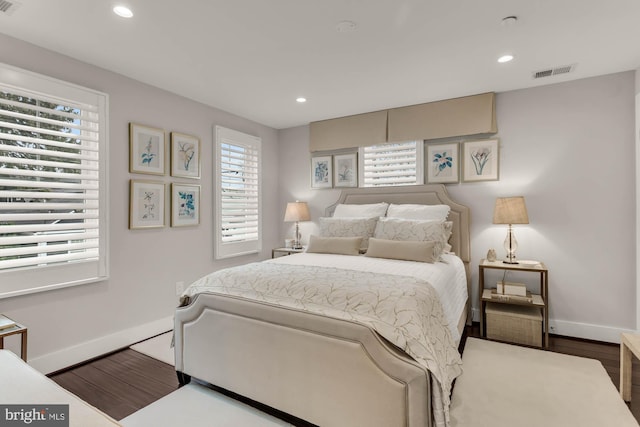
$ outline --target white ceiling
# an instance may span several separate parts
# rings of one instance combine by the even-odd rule
[[[499,92],[640,68],[640,0],[327,0],[122,0],[136,14],[130,19],[122,19],[111,12],[116,0],[16,0],[17,7],[0,14],[1,32],[278,129],[305,124],[311,121],[492,91]],[[531,77],[534,71],[575,64],[574,72],[536,80]],[[358,24],[355,32],[337,32],[337,23],[347,20]],[[515,61],[498,65],[496,59],[506,51],[515,54]],[[512,15],[519,17],[516,25],[501,25],[502,18]],[[294,99],[304,95],[309,102],[299,105]]]

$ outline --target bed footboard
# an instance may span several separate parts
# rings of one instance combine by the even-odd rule
[[[184,381],[191,376],[323,427],[352,425],[420,427],[431,426],[430,379],[428,371],[365,326],[355,323],[227,296],[200,294],[190,305],[176,309],[175,324],[176,369]]]

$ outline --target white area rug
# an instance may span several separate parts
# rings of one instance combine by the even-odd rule
[[[171,365],[175,366],[175,358],[174,349],[171,345],[173,332],[171,331],[130,346],[131,349]]]
[[[456,381],[453,392],[451,411],[451,427],[606,427],[638,427],[637,423],[601,363],[595,360],[476,339],[468,337],[463,354],[463,373]]]
[[[125,427],[173,426],[206,427],[214,426],[219,427],[265,427],[290,426],[290,424],[198,384],[190,383],[142,409],[123,419],[119,422]]]

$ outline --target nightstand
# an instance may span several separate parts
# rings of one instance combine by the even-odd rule
[[[548,270],[543,262],[523,262],[519,264],[508,264],[501,261],[489,261],[482,259],[479,265],[479,294],[480,320],[480,332],[482,337],[486,337],[486,309],[487,303],[492,303],[492,306],[499,309],[501,304],[515,307],[513,311],[517,311],[519,305],[521,311],[529,312],[539,310],[541,314],[543,337],[542,343],[544,348],[547,348],[549,344],[549,322],[548,317],[549,309],[548,286]],[[519,297],[506,295],[496,294],[495,289],[485,289],[485,270],[489,269],[519,272],[529,272],[539,274],[540,282],[540,294],[532,294],[528,292],[526,297]],[[504,311],[508,311],[506,306]]]
[[[27,359],[27,336],[28,328],[16,322],[15,325],[2,329],[0,329],[0,349],[4,349],[4,338],[12,335],[19,334],[21,335],[21,357],[26,363]],[[10,320],[12,319],[6,318]]]
[[[297,253],[301,253],[305,251],[305,247],[298,249],[283,247],[279,247],[281,248],[276,248],[272,249],[272,258],[276,258],[278,256],[285,256]]]

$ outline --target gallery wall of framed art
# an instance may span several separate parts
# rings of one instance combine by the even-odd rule
[[[169,177],[192,180],[199,180],[201,176],[201,146],[199,137],[179,132],[170,132],[168,148],[165,131],[161,128],[130,122],[129,127],[129,172],[134,174],[154,175],[158,177],[167,176],[166,167],[169,162]],[[174,181],[168,183],[158,180],[130,179],[129,192],[129,229],[163,228],[167,222],[165,218],[167,206],[169,207],[171,227],[196,226],[200,224],[200,185]],[[171,192],[167,195],[167,188]]]

